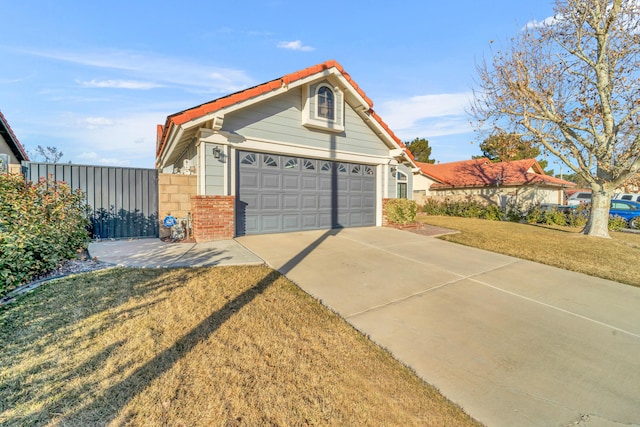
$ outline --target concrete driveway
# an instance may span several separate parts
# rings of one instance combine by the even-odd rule
[[[383,228],[354,228],[340,230],[291,233],[241,237],[238,241],[343,317],[354,326],[415,370],[417,374],[487,426],[603,426],[640,425],[640,289],[407,232]]]

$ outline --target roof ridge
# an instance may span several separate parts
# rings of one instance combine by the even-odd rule
[[[405,152],[413,162],[414,156],[373,109],[373,102],[335,59],[323,62],[246,89],[230,94],[168,116],[164,126],[157,125],[157,135],[156,158],[164,151],[172,128],[238,103],[275,90],[312,75],[334,68],[345,78],[354,91],[358,93],[367,104],[369,114]]]

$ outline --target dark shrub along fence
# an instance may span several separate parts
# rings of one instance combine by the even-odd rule
[[[28,162],[23,164],[23,172],[27,181],[37,181],[42,178],[64,181],[74,189],[81,189],[86,194],[86,204],[90,206],[89,217],[91,224],[91,234],[93,238],[116,238],[159,237],[158,208],[158,171],[154,169],[146,169],[66,164],[55,164]]]
[[[0,297],[8,291],[40,274],[47,272],[59,266],[62,261],[76,257],[79,249],[86,248],[88,241],[88,221],[84,194],[79,190],[73,190],[66,184],[43,179],[34,183],[26,182],[22,176],[17,174],[0,174]]]

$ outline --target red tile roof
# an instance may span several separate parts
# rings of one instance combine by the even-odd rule
[[[9,137],[7,142],[14,153],[15,154],[21,154],[15,156],[18,158],[22,157],[22,159],[28,161],[29,159],[27,154],[25,150],[14,133],[4,115],[0,112],[0,134],[5,134]],[[7,138],[4,139],[7,140]]]
[[[234,93],[194,107],[168,116],[164,126],[158,124],[157,158],[164,151],[170,131],[174,126],[178,126],[211,113],[241,102],[281,88],[291,83],[322,72],[334,68],[344,77],[354,90],[364,99],[367,104],[370,116],[379,123],[392,138],[409,156],[413,160],[411,153],[382,120],[372,108],[374,104],[371,100],[337,61],[331,60],[315,65],[239,92]]]
[[[440,164],[416,163],[423,173],[439,182],[431,184],[431,188],[436,189],[482,187],[500,185],[514,186],[515,185],[540,184],[552,186],[558,186],[573,187],[575,184],[545,174],[535,159],[529,159],[506,162],[493,163],[485,158]]]

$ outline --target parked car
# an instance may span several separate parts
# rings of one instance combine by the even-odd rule
[[[611,201],[610,216],[617,216],[621,217],[627,221],[629,228],[639,228],[640,224],[640,203],[635,202],[631,201],[615,199]]]
[[[640,203],[640,194],[636,193],[616,193],[613,197],[613,199],[620,200],[625,200]]]
[[[591,192],[576,192],[571,195],[567,200],[567,204],[570,206],[577,206],[581,204],[591,203]]]

